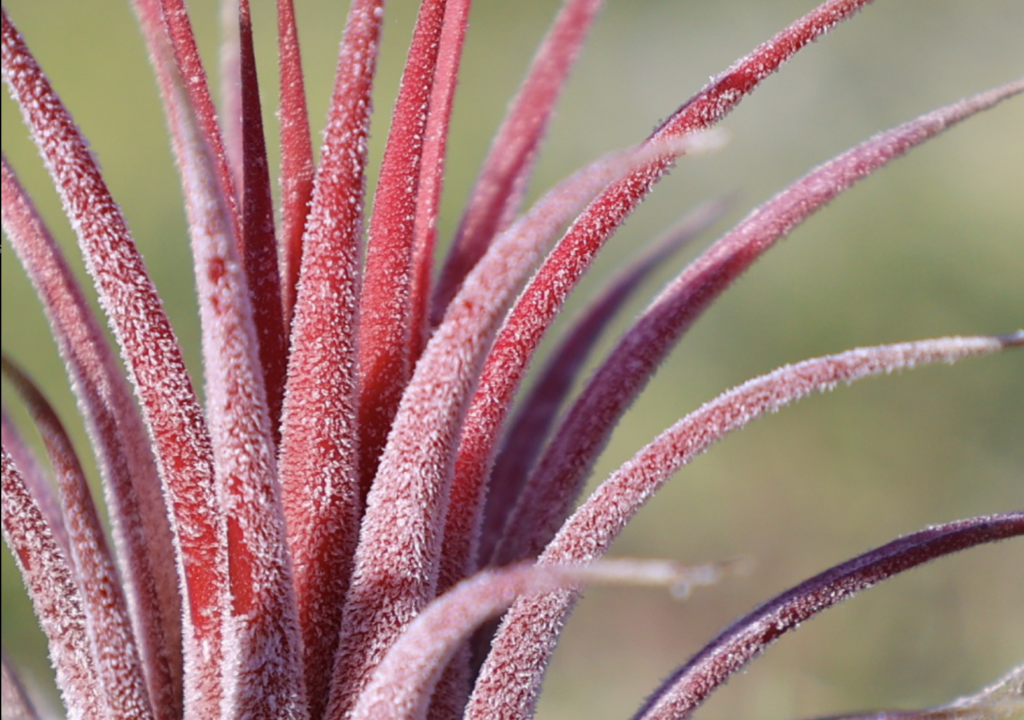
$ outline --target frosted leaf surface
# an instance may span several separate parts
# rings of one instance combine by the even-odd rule
[[[142,655],[150,668],[166,664],[171,672],[166,690],[154,691],[154,697],[170,697],[158,704],[173,715],[181,705],[181,608],[174,554],[174,541],[153,456],[141,416],[102,329],[62,253],[5,159],[2,168],[4,229],[40,297],[65,364],[87,425],[103,479],[113,540]],[[23,470],[29,466],[14,457]]]
[[[55,669],[59,688],[70,720],[101,717],[106,709],[97,693],[98,681],[87,635],[81,597],[69,560],[51,533],[49,527],[5,447],[2,458],[2,495],[4,540],[14,556],[26,585],[41,628],[48,638],[50,659]]]
[[[674,472],[720,438],[765,413],[770,412],[812,392],[832,388],[835,384],[930,362],[949,362],[963,357],[1000,351],[1010,344],[999,338],[976,337],[972,338],[949,338],[854,350],[785,367],[735,388],[685,417],[634,456],[599,487],[566,522],[538,560],[542,563],[583,563],[600,557],[632,516]],[[506,616],[486,660],[472,700],[471,710],[482,718],[489,703],[498,701],[506,711],[532,700],[561,629],[576,599],[573,593],[561,592],[517,602]],[[504,689],[515,671],[537,684]]]
[[[185,697],[212,706],[218,703],[220,679],[218,669],[221,613],[226,589],[226,559],[213,482],[212,454],[203,415],[195,397],[178,344],[121,213],[110,196],[87,145],[5,13],[3,17],[3,72],[57,187],[85,257],[87,268],[97,287],[100,302],[112,324],[152,438],[158,469],[169,501],[179,548],[178,569],[185,583]]]
[[[494,554],[498,564],[537,554],[567,516],[592,465],[622,414],[639,394],[658,365],[700,315],[740,274],[790,231],[854,183],[952,125],[1023,90],[1024,81],[1015,81],[926,114],[870,139],[817,168],[755,210],[691,264],[651,304],[605,360],[568,412],[532,475],[508,523],[508,531]]]
[[[362,231],[364,186],[371,94],[382,16],[382,0],[357,0],[351,6],[337,67],[335,82],[302,249],[298,292],[292,320],[291,346],[283,414],[279,470],[303,646],[305,672],[311,716],[318,717],[326,703],[342,605],[348,586],[361,508],[358,474],[357,384],[355,338],[358,301],[358,254]]]
[[[597,192],[656,152],[665,152],[664,145],[612,155],[573,176],[541,199],[527,215],[498,239],[469,277],[428,344],[400,404],[376,480],[367,501],[351,588],[347,601],[333,696],[354,698],[392,640],[434,594],[457,434],[484,355],[504,312],[517,289],[559,229]]]

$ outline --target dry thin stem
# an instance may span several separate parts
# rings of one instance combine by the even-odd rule
[[[961,698],[949,704],[925,710],[907,711],[887,711],[865,714],[835,716],[821,720],[1018,720],[1024,716],[1024,665],[1019,665],[993,684],[973,695]]]

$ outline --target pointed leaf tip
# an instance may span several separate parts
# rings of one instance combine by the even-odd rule
[[[1001,343],[1004,348],[1020,347],[1024,346],[1024,330],[1018,330],[1014,332],[1002,335],[995,336],[995,339]]]
[[[1024,535],[1024,512],[1016,511],[972,518],[927,528],[879,547],[833,567],[783,593],[752,611],[724,631],[667,680],[634,716],[633,720],[665,720],[687,718],[714,690],[785,633],[795,629],[804,621],[833,605],[900,573],[932,560],[983,544]],[[883,714],[870,716],[870,720],[921,720],[928,715]],[[932,716],[930,720],[942,717],[1011,718],[1019,715],[973,715],[956,713]]]

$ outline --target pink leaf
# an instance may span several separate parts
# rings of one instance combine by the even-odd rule
[[[72,120],[40,70],[7,15],[3,12],[3,71],[57,187],[97,287],[101,303],[111,321],[131,374],[153,442],[158,468],[171,509],[179,550],[178,567],[185,584],[185,703],[211,711],[220,703],[221,614],[227,606],[227,564],[222,519],[217,508],[209,437],[171,327],[118,208],[110,196],[93,159]]]
[[[226,521],[231,596],[230,619],[225,637],[225,698],[227,711],[244,715],[301,717],[306,711],[300,650],[301,646],[281,498],[276,472],[274,441],[259,356],[260,349],[245,272],[237,252],[229,210],[219,191],[215,165],[197,123],[182,98],[169,118],[176,143],[182,144],[178,155],[188,207],[200,307],[208,411],[220,511]],[[249,16],[243,3],[242,22]],[[271,301],[280,309],[278,295]]]
[[[33,498],[57,543],[66,556],[70,557],[70,542],[54,486],[54,482],[49,472],[45,470],[33,450],[27,445],[9,416],[5,405],[2,411],[2,442],[5,449],[11,456],[15,466],[19,469],[23,482]]]
[[[53,409],[28,377],[4,355],[2,359],[3,373],[19,393],[33,417],[42,437],[59,487],[63,516],[66,522],[73,571],[78,579],[89,642],[103,702],[112,716],[129,720],[146,720],[154,717],[145,674],[141,663],[125,598],[84,473],[72,444]],[[162,694],[152,700],[165,706],[173,699],[166,657],[157,656],[150,670],[155,676],[153,685]]]
[[[510,312],[480,374],[479,384],[467,416],[458,452],[456,471],[461,483],[482,488],[491,470],[495,444],[532,355],[569,294],[607,239],[639,203],[685,148],[680,148],[674,153],[663,153],[604,191],[577,219],[529,283]],[[855,12],[870,0],[831,0],[804,16],[735,64],[681,108],[658,129],[648,141],[682,137],[707,128],[722,118],[763,80],[800,49]]]
[[[964,357],[992,353],[1024,342],[1024,332],[1004,337],[947,338],[853,350],[784,367],[732,389],[688,415],[660,435],[599,486],[562,527],[538,560],[546,564],[587,563],[601,556],[633,515],[677,470],[727,434],[810,393],[829,389],[838,384],[931,362],[951,362]],[[466,718],[518,718],[533,706],[549,657],[576,595],[568,590],[519,601],[506,616],[483,667]]]
[[[457,649],[482,622],[503,612],[519,596],[528,593],[547,592],[566,585],[580,582],[583,572],[578,568],[566,568],[519,565],[497,570],[484,571],[460,583],[426,607],[391,648],[374,673],[365,691],[361,693],[352,715],[352,720],[418,720],[425,717],[430,698],[445,666]]]
[[[477,562],[481,567],[486,565],[507,519],[526,481],[527,476],[543,446],[555,418],[590,352],[617,312],[648,276],[673,254],[679,251],[724,215],[728,203],[719,200],[702,203],[654,241],[649,248],[609,280],[602,291],[590,301],[553,351],[546,366],[541,372],[512,423],[495,462],[488,488],[484,523]]]
[[[214,105],[207,81],[207,76],[200,57],[184,0],[132,0],[142,24],[151,59],[154,65],[170,60],[172,65],[183,80],[188,103],[198,120],[206,143],[214,155],[220,186],[229,204],[236,237],[241,238],[238,200]],[[164,57],[166,50],[163,44],[169,41],[170,57]],[[167,100],[165,95],[165,110],[169,116],[172,111],[166,106]],[[158,78],[162,72],[158,69]]]
[[[69,720],[102,720],[108,716],[98,693],[97,674],[89,647],[81,598],[69,560],[60,547],[5,447],[2,456],[2,498],[4,539],[19,567],[41,627],[48,639],[50,658],[56,673],[57,682]]]
[[[145,426],[107,340],[64,256],[4,159],[2,173],[4,230],[42,301],[61,355],[64,359],[88,427],[103,478],[113,538],[145,664],[159,667],[162,662],[169,665],[171,694],[163,703],[171,714],[180,712],[182,667],[181,644],[181,604],[172,533],[153,455],[146,434]],[[16,452],[17,445],[8,440],[5,420],[5,443],[24,473],[29,467]],[[58,538],[64,537],[57,525],[52,525]],[[26,479],[31,481],[34,473],[28,471]],[[165,695],[153,689],[153,697]]]
[[[717,564],[689,567],[669,561],[618,559],[585,565],[518,565],[484,571],[461,582],[426,606],[392,647],[373,674],[371,681],[360,697],[352,716],[353,720],[410,720],[424,717],[431,694],[445,666],[457,649],[481,623],[503,612],[520,595],[549,592],[564,587],[589,583],[689,586],[693,584],[711,584],[721,575],[722,567]]]

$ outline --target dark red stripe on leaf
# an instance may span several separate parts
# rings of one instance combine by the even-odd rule
[[[242,65],[242,39],[239,31],[241,0],[219,0],[220,36],[218,66],[220,103],[220,123],[227,162],[232,175],[233,185],[239,196],[239,205],[242,206],[245,185],[244,176],[244,141],[243,96],[245,92]]]

